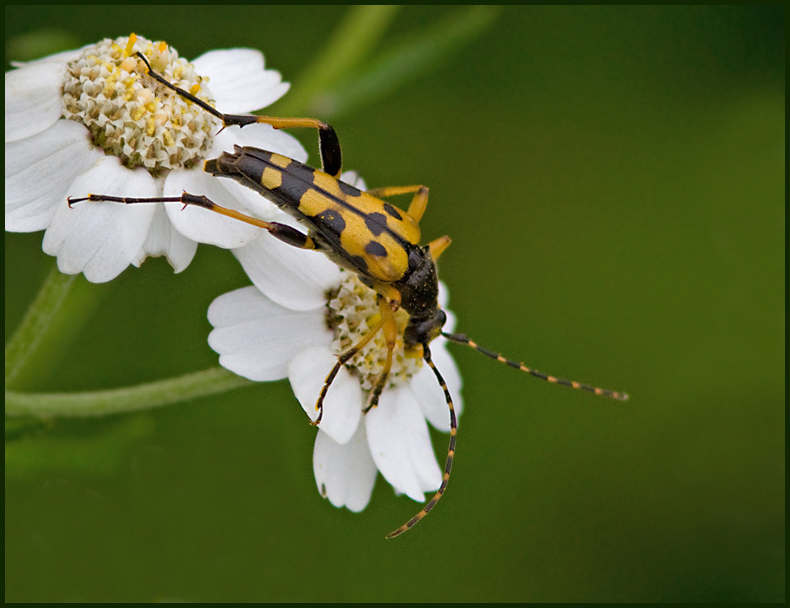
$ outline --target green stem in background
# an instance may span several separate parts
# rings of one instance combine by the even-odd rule
[[[6,391],[5,398],[5,416],[64,417],[90,417],[124,413],[153,408],[223,392],[254,383],[220,367],[186,375],[176,378],[123,388],[90,392],[50,394],[28,394]]]
[[[394,5],[352,6],[321,52],[317,53],[315,62],[298,78],[291,91],[282,102],[277,104],[277,114],[284,116],[296,116],[308,113],[317,96],[333,86],[370,55],[371,50],[395,17],[400,7]]]
[[[316,62],[297,81],[292,92],[274,109],[277,115],[316,115],[328,119],[374,103],[397,89],[437,68],[455,52],[477,39],[494,23],[500,12],[499,7],[473,6],[450,11],[444,19],[392,42],[383,51],[373,54],[371,50],[395,14],[391,7],[361,7],[351,10]]]
[[[66,298],[76,278],[75,276],[64,275],[53,268],[41,288],[36,298],[27,311],[19,327],[5,347],[5,386],[12,384],[24,367],[26,362],[40,344],[43,337]]]
[[[400,38],[387,48],[370,59],[352,74],[345,75],[332,85],[317,93],[312,102],[312,114],[335,117],[375,103],[411,82],[437,69],[448,60],[450,56],[483,35],[495,21],[500,13],[499,7],[483,6],[474,6],[455,10],[440,22],[434,23],[425,29]]]
[[[45,376],[52,370],[59,359],[67,350],[70,343],[75,339],[92,316],[107,289],[103,286],[91,284],[81,276],[63,275],[53,264],[53,268],[42,284],[38,294],[28,309],[18,328],[5,347],[5,387],[20,390],[35,390]]]

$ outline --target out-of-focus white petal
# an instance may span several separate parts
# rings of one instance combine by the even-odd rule
[[[174,227],[162,205],[155,205],[154,216],[144,244],[132,263],[138,268],[148,256],[156,257],[165,255],[177,274],[185,269],[193,259],[196,252],[197,243],[181,235]]]
[[[341,367],[324,399],[322,419],[318,427],[340,445],[349,441],[359,425],[365,397],[358,380],[349,373],[345,366]],[[311,420],[316,420],[318,413],[315,406],[327,376],[337,362],[337,357],[326,347],[313,347],[299,353],[288,363],[288,377],[295,395]]]
[[[445,395],[429,365],[425,364],[411,380],[408,386],[426,418],[434,427],[443,432],[450,432],[450,417]],[[454,360],[447,351],[444,344],[440,344],[438,340],[431,343],[431,353],[433,361],[446,383],[451,396],[457,418],[461,413],[463,404],[460,391],[461,385],[461,378]]]
[[[186,237],[195,241],[227,248],[243,246],[262,234],[264,230],[239,220],[227,217],[200,207],[192,206],[185,207],[180,203],[165,203],[167,214],[177,230]],[[218,205],[248,214],[248,210],[241,206],[215,178],[199,169],[172,171],[166,179],[163,190],[164,197],[178,197],[185,191],[191,194],[204,195]]]
[[[61,120],[45,131],[26,139],[5,144],[5,230],[15,232],[29,232],[45,229],[51,222],[56,209],[66,205],[67,195],[77,196],[88,194],[73,189],[72,185],[77,177],[90,169],[105,156],[102,152],[90,144],[87,130],[81,125],[73,121]]]
[[[315,478],[319,492],[338,508],[344,506],[354,512],[362,511],[368,504],[375,482],[377,471],[376,466],[371,456],[366,437],[365,424],[359,424],[356,431],[350,440],[341,446],[320,429],[316,438],[313,461]]]
[[[405,494],[417,501],[425,501],[423,492],[438,489],[442,479],[442,475],[433,452],[427,425],[418,405],[407,386],[388,388],[382,394],[378,407],[368,412],[365,417],[367,437],[372,456],[380,472],[397,491]]]
[[[51,127],[63,114],[63,94],[62,90],[67,67],[65,63],[57,62],[44,62],[5,72],[5,142],[11,142],[35,135]]]
[[[449,291],[445,283],[441,279],[438,283],[438,302],[441,308],[444,309],[448,306],[449,302]],[[451,331],[449,330],[445,329],[445,331]]]
[[[339,268],[322,254],[315,251],[302,250],[286,244],[271,236],[266,234],[244,247],[233,250],[250,279],[264,294],[281,305],[294,310],[310,310],[326,304],[326,291],[338,285],[340,273]]]
[[[252,285],[223,295],[214,300],[208,309],[208,320],[216,328],[209,334],[209,344],[220,356],[220,364],[231,371],[255,381],[269,381],[287,377],[287,363],[300,352],[313,346],[329,346],[333,338],[332,331],[326,327],[324,308],[303,312],[285,309],[267,298]]]
[[[66,274],[84,273],[88,280],[95,283],[106,282],[118,276],[136,257],[146,238],[155,210],[154,205],[130,205],[102,202],[82,202],[69,209],[65,199],[57,209],[43,240],[43,250],[50,255],[57,256],[59,269]],[[130,170],[122,166],[117,157],[105,156],[95,166],[75,180],[72,186],[74,194],[83,195],[91,192],[123,197],[131,192],[141,197],[151,197],[158,193],[152,176],[144,169]]]
[[[367,187],[364,179],[358,175],[357,171],[345,171],[340,175],[340,180],[361,190],[366,192]]]
[[[210,51],[192,61],[198,73],[209,78],[209,86],[216,102],[216,107],[224,113],[236,114],[247,113],[266,107],[284,95],[288,90],[290,85],[281,81],[280,73],[274,70],[265,70],[263,53],[252,49],[238,48],[232,49]]]
[[[457,318],[455,314],[448,310],[444,309],[447,319],[443,328],[443,331],[447,333],[451,333],[454,331],[457,324]]]

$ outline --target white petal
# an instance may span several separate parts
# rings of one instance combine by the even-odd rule
[[[254,287],[247,287],[223,295],[214,300],[208,310],[208,320],[215,328],[209,335],[209,344],[220,356],[220,365],[251,380],[264,381],[286,378],[288,362],[299,353],[312,346],[329,346],[333,338],[332,332],[326,326],[324,308],[303,312],[288,310],[269,300]]]
[[[238,145],[249,146],[277,153],[304,163],[307,161],[308,155],[303,145],[292,135],[286,131],[277,129],[265,124],[257,124],[246,127],[237,134],[235,139]]]
[[[314,474],[319,492],[337,507],[345,506],[350,510],[356,512],[362,511],[368,504],[375,482],[377,471],[376,466],[371,456],[366,437],[364,424],[359,424],[354,436],[343,445],[338,444],[322,431],[317,434],[313,458]]]
[[[83,272],[88,280],[95,283],[106,282],[116,277],[135,259],[146,238],[155,210],[155,205],[127,205],[103,202],[82,202],[69,209],[65,200],[57,209],[44,238],[43,245],[44,252],[58,257],[58,266],[62,273],[73,274]],[[158,190],[153,179],[145,169],[130,170],[122,166],[118,158],[106,155],[95,166],[75,180],[72,186],[74,195],[83,196],[91,192],[117,196],[128,196],[131,192],[141,197],[156,196]]]
[[[301,162],[306,162],[308,156],[306,150],[296,138],[285,130],[277,130],[267,124],[254,124],[239,128],[231,127],[216,135],[209,154],[210,158],[217,156],[223,151],[232,152],[235,146],[247,146],[274,152]]]
[[[239,247],[246,244],[263,233],[262,229],[239,220],[227,217],[200,207],[192,206],[185,207],[180,203],[165,203],[166,211],[176,230],[191,240],[227,248]],[[240,205],[219,182],[220,181],[200,169],[173,171],[167,177],[163,190],[165,197],[178,197],[185,191],[191,194],[204,195],[218,205],[247,214],[247,209]]]
[[[192,61],[198,73],[209,78],[209,87],[216,102],[216,107],[225,113],[236,114],[252,112],[270,105],[286,93],[290,85],[281,81],[280,73],[274,70],[264,70],[264,57],[260,52],[252,49],[237,48],[208,52]]]
[[[97,46],[94,42],[80,48],[64,51],[30,61],[14,61],[10,62],[13,67],[20,68],[29,67],[45,63],[51,63],[68,64],[76,60],[83,54],[86,49]]]
[[[49,128],[62,117],[64,108],[62,91],[67,67],[65,62],[45,62],[6,72],[5,77],[5,141],[9,142],[32,136]]]
[[[342,365],[324,399],[322,419],[318,427],[340,445],[347,443],[358,427],[365,398],[358,380]],[[317,417],[318,413],[315,407],[326,378],[337,362],[337,357],[326,347],[315,347],[304,350],[294,357],[288,365],[288,377],[295,395],[310,419],[314,421]]]
[[[450,432],[450,417],[445,395],[438,382],[433,372],[428,365],[424,364],[408,385],[426,418],[434,427],[443,432]],[[461,385],[460,375],[453,359],[447,351],[444,345],[436,341],[431,344],[431,353],[433,361],[446,383],[452,399],[456,417],[460,417],[463,403],[460,391]]]
[[[338,285],[340,272],[338,267],[322,254],[315,251],[302,250],[282,242],[270,235],[263,235],[246,246],[233,250],[252,282],[267,296],[281,305],[294,310],[310,310],[326,304],[326,291]]]
[[[442,475],[434,455],[426,421],[407,386],[385,390],[377,407],[367,413],[365,418],[368,441],[373,458],[379,470],[388,482],[398,491],[417,501],[425,501],[423,492],[438,489],[441,483]]]
[[[85,127],[73,121],[61,120],[45,131],[20,141],[5,144],[5,230],[15,232],[28,232],[42,230],[49,226],[56,209],[66,205],[66,196],[83,194],[70,189],[76,178],[90,169],[105,156],[101,151],[90,144]]]
[[[149,256],[156,257],[165,255],[176,273],[180,272],[186,268],[194,257],[197,246],[196,242],[185,237],[176,230],[169,218],[163,205],[156,205],[153,219],[145,241],[141,249],[132,263],[138,267]]]

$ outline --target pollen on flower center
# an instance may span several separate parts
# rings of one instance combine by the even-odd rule
[[[207,79],[199,77],[194,67],[163,42],[151,42],[133,35],[114,40],[106,39],[84,50],[81,56],[69,64],[63,88],[64,117],[81,122],[89,129],[94,143],[108,153],[119,157],[128,168],[144,166],[155,176],[166,170],[191,166],[201,159],[210,146],[219,120],[194,104],[188,102],[148,75],[145,65],[135,54],[139,50],[147,57],[153,68],[171,83],[210,103],[210,92],[205,85]]]
[[[331,347],[335,354],[340,354],[350,348],[365,336],[369,330],[381,319],[375,291],[362,283],[354,273],[341,270],[340,286],[329,293],[327,305],[328,312],[327,317],[329,325],[334,332],[334,340]],[[347,367],[359,377],[363,390],[370,390],[383,370],[387,352],[386,343],[382,330],[356,355],[348,362]],[[422,367],[422,359],[405,352],[403,340],[403,331],[408,321],[408,313],[401,309],[395,315],[398,328],[398,335],[393,354],[392,364],[388,379],[389,387],[404,384]]]

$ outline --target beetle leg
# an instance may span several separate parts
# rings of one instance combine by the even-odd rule
[[[268,222],[219,205],[204,196],[191,195],[185,192],[179,197],[137,198],[90,194],[86,197],[74,198],[68,198],[69,206],[83,201],[102,202],[113,202],[127,204],[154,203],[179,202],[186,206],[190,205],[204,208],[208,210],[246,223],[269,231],[272,236],[292,246],[303,249],[314,250],[319,248],[313,238],[293,227],[277,222]]]
[[[276,129],[299,127],[317,128],[319,135],[319,145],[323,171],[335,177],[340,175],[342,163],[339,140],[333,128],[329,125],[316,119],[306,118],[282,118],[252,115],[239,115],[223,114],[207,103],[181,88],[174,85],[152,69],[148,60],[143,53],[137,51],[137,55],[145,63],[148,75],[186,99],[197,105],[222,121],[223,127],[234,126],[244,127],[250,124],[260,123],[269,125]]]
[[[429,250],[433,259],[436,260],[441,254],[451,243],[450,237],[446,235],[437,239],[436,239],[428,244]]]
[[[412,185],[410,186],[397,186],[376,188],[368,190],[367,193],[375,197],[380,198],[402,194],[416,193],[410,204],[407,212],[418,224],[427,206],[429,190],[426,186],[418,185]]]
[[[353,346],[338,356],[337,362],[326,378],[323,386],[316,403],[315,408],[318,413],[316,420],[310,422],[313,426],[317,426],[320,422],[322,418],[324,400],[329,389],[341,367],[357,354],[376,334],[380,329],[389,323],[394,321],[394,313],[388,310],[387,313],[382,315],[380,320]]]
[[[378,405],[379,398],[386,384],[391,367],[392,362],[393,350],[395,346],[398,332],[394,317],[394,313],[400,305],[397,302],[394,311],[392,302],[379,295],[379,305],[382,317],[388,316],[389,321],[383,325],[383,329],[386,341],[387,352],[383,370],[377,379],[369,397],[368,404],[364,411],[366,413]]]

